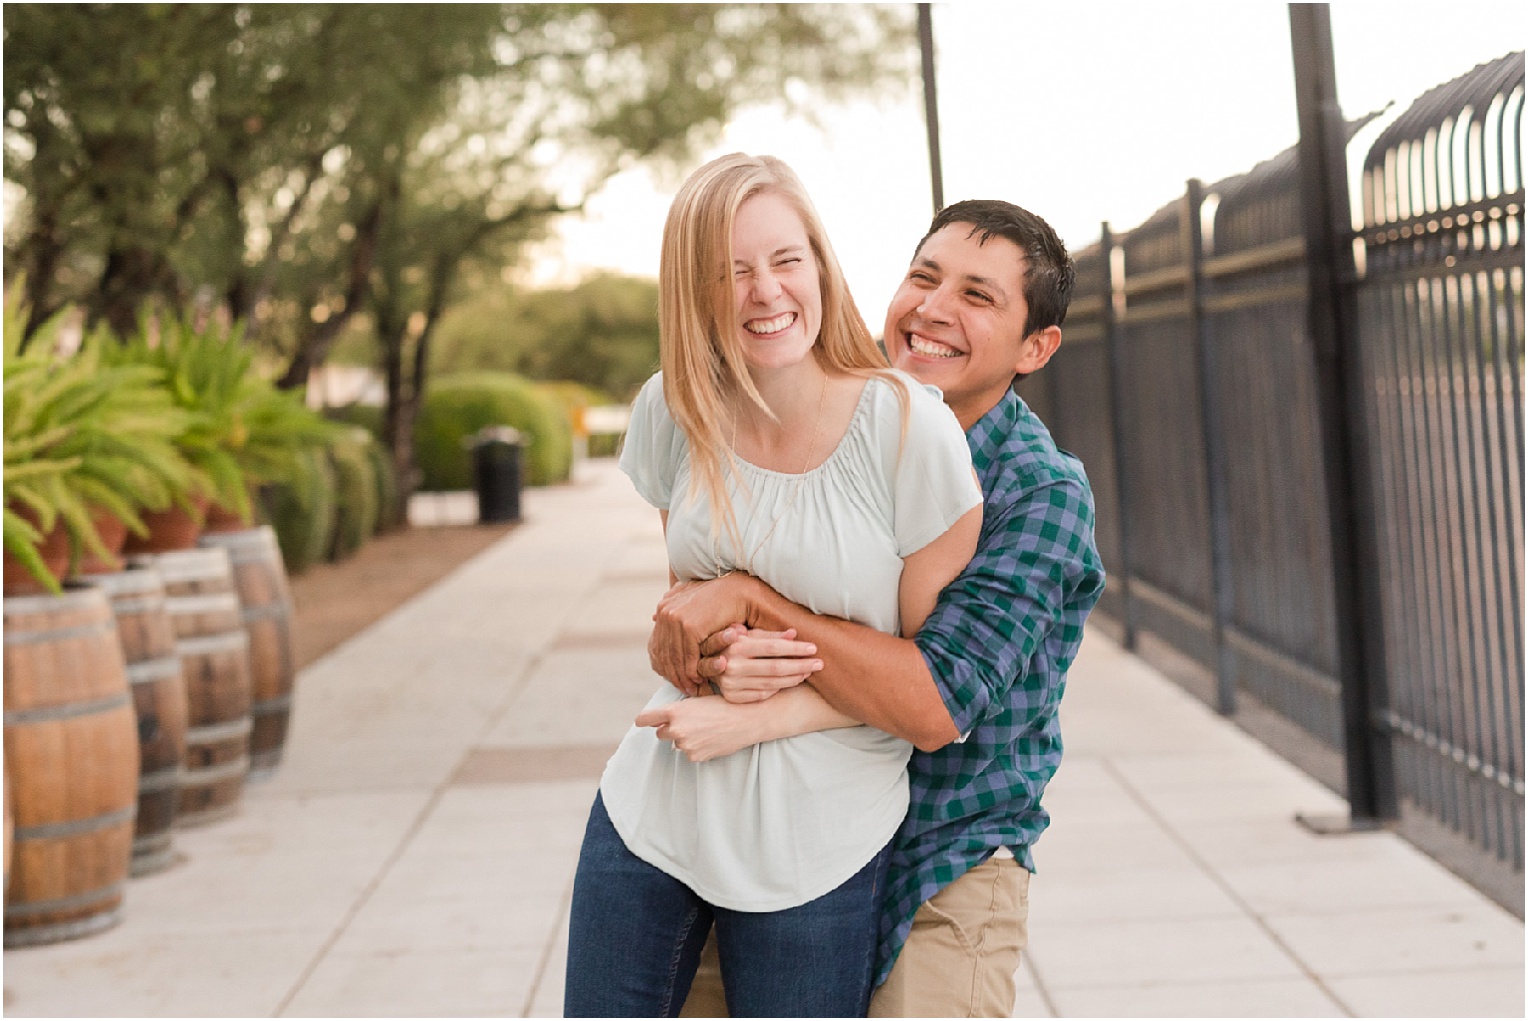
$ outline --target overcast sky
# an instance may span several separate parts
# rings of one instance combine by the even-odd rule
[[[1180,194],[1189,176],[1211,182],[1241,172],[1298,141],[1287,4],[1252,0],[1248,2],[1096,3],[968,2],[933,5],[945,202],[982,196],[1011,200],[1044,216],[1075,251],[1097,239],[1101,221],[1126,231]],[[878,333],[885,307],[933,210],[920,89],[900,98],[825,109],[821,129],[770,108],[744,110],[705,158],[733,151],[775,154],[794,166],[814,197],[871,331]],[[1524,45],[1525,21],[1521,2],[1339,0],[1331,6],[1339,101],[1350,118],[1395,102],[1398,113],[1429,88]],[[591,203],[588,217],[567,223],[561,240],[544,253],[535,275],[542,280],[567,280],[597,266],[655,277],[661,229],[673,187],[639,170],[619,175]]]

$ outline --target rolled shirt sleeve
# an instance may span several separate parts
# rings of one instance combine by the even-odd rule
[[[915,639],[958,731],[964,736],[1002,701],[1015,680],[1026,675],[1028,662],[1079,587],[1098,583],[1084,554],[1092,542],[1092,510],[1085,488],[1072,480],[1061,477],[998,491],[1014,498],[987,502],[979,552],[944,593]]]

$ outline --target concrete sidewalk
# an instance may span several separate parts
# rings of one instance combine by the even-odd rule
[[[583,824],[605,758],[657,683],[646,667],[645,641],[653,604],[667,585],[660,523],[610,462],[588,462],[573,485],[525,493],[526,524],[430,590],[302,673],[286,758],[273,780],[248,787],[238,817],[175,834],[178,865],[129,884],[122,925],[87,939],[4,954],[5,1014],[20,1016],[559,1016],[568,897]],[[1020,974],[1019,1016],[1524,1016],[1524,925],[1394,835],[1382,833],[1316,838],[1292,822],[1295,812],[1342,812],[1341,800],[1094,631],[1073,670],[1063,712],[1067,757],[1046,799],[1055,823],[1037,847],[1029,951]]]

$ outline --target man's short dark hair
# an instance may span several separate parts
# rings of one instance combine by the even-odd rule
[[[951,224],[965,224],[971,227],[970,237],[980,234],[980,244],[995,236],[1009,240],[1025,254],[1027,262],[1023,283],[1023,292],[1028,310],[1023,332],[1025,337],[1051,326],[1060,326],[1064,321],[1075,281],[1074,263],[1061,240],[1044,219],[1022,208],[1003,200],[965,200],[945,207],[936,216],[915,250],[920,251],[929,237]]]

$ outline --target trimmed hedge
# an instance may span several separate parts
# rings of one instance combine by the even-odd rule
[[[378,505],[379,491],[372,459],[368,454],[368,449],[377,446],[370,434],[358,429],[350,437],[332,444],[327,451],[335,482],[336,498],[329,561],[339,561],[353,554],[377,529],[380,510]]]
[[[446,491],[473,488],[471,454],[463,442],[486,426],[510,425],[525,435],[527,445],[524,456],[525,484],[533,486],[566,481],[572,470],[572,432],[568,417],[558,401],[530,381],[510,373],[480,372],[443,377],[430,386],[415,429],[416,461],[422,473],[421,491]]]
[[[397,503],[398,493],[396,474],[391,453],[387,447],[374,439],[364,448],[371,463],[377,492],[378,512],[376,531],[380,532],[392,530],[403,524]]]
[[[295,470],[291,481],[261,486],[260,499],[267,519],[275,531],[288,574],[295,575],[320,562],[341,560],[351,555],[383,526],[391,511],[395,486],[390,456],[369,432],[357,428],[325,447],[302,451],[295,456]]]
[[[296,463],[295,482],[266,486],[263,493],[267,516],[276,534],[288,575],[296,575],[327,558],[332,548],[336,502],[336,483],[334,471],[326,449],[300,451],[294,458]]]

